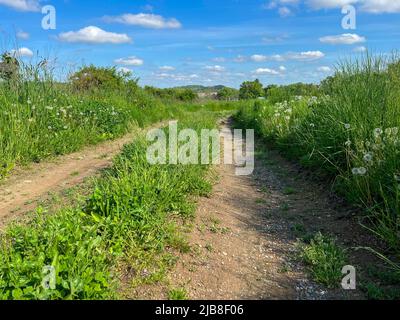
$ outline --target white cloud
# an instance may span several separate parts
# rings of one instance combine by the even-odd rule
[[[376,14],[383,13],[396,13],[400,12],[400,2],[397,0],[305,0],[305,3],[310,7],[315,10],[340,8],[346,5],[356,5],[363,11]]]
[[[104,17],[105,22],[113,22],[120,23],[128,25],[132,25],[155,29],[178,29],[182,27],[181,23],[175,18],[167,19],[159,15],[151,14],[140,13],[138,14],[124,14],[119,16],[111,17]]]
[[[103,30],[97,27],[93,26],[89,26],[78,31],[73,31],[62,33],[58,36],[59,41],[69,42],[73,43],[74,42],[96,44],[100,44],[109,43],[116,44],[127,43],[131,43],[132,39],[126,34],[121,34],[109,32]]]
[[[29,39],[30,35],[29,33],[23,31],[19,31],[18,33],[17,31],[17,35],[16,33],[17,38],[24,40],[25,40]]]
[[[134,56],[129,56],[131,57],[125,58],[116,59],[114,62],[117,64],[119,64],[129,66],[140,66],[144,64],[144,61],[141,59]]]
[[[132,73],[132,70],[128,68],[124,67],[120,67],[119,69],[118,67],[118,71],[125,74],[130,73]]]
[[[317,10],[322,9],[327,9],[340,8],[346,5],[350,4],[354,4],[360,1],[358,0],[305,0],[306,4],[310,7]]]
[[[320,51],[305,51],[307,52],[293,53],[289,53],[286,55],[286,59],[292,60],[305,61],[309,61],[318,60],[326,56],[325,55],[325,54]]]
[[[225,68],[221,66],[217,65],[213,66],[206,66],[205,69],[209,71],[218,73],[226,71],[225,70]]]
[[[279,69],[281,72],[285,72],[287,70],[285,66],[280,66]]]
[[[252,61],[257,62],[264,62],[268,60],[268,57],[264,55],[256,54],[254,56],[253,54],[250,58]]]
[[[223,57],[218,57],[211,59],[215,62],[221,63],[226,62],[226,59]]]
[[[287,7],[282,7],[278,9],[278,12],[281,17],[287,17],[291,15],[292,14],[291,10]]]
[[[195,80],[200,78],[200,76],[196,74],[180,74],[162,73],[157,73],[159,74],[154,74],[155,77],[159,79],[169,79],[174,81],[178,81],[187,82]]]
[[[162,66],[158,68],[162,71],[174,71],[175,69],[175,67],[169,66]]]
[[[332,71],[332,69],[330,67],[326,66],[322,66],[317,69],[319,72],[328,73]]]
[[[355,48],[352,50],[355,52],[361,53],[362,52],[366,52],[367,50],[368,49],[364,46],[359,46]]]
[[[16,50],[11,50],[11,54],[18,57],[32,57],[34,55],[32,51],[29,49],[25,47],[23,47]]]
[[[358,35],[356,34],[351,34],[347,33],[347,34],[336,35],[332,36],[327,36],[320,38],[320,42],[335,45],[339,44],[343,44],[350,45],[358,43],[362,43],[366,41],[366,38]]]
[[[242,55],[238,55],[234,60],[234,62],[241,63],[245,62],[247,59],[246,57]]]
[[[364,11],[372,13],[395,13],[400,12],[400,2],[397,0],[365,0],[360,8]]]
[[[278,71],[273,69],[265,68],[259,68],[254,71],[253,70],[253,74],[258,75],[278,75],[281,73]]]
[[[36,12],[40,10],[39,1],[37,0],[0,0],[0,5],[4,5],[17,10],[20,11],[29,11]]]

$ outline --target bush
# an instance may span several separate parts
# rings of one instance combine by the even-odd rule
[[[245,100],[256,99],[260,97],[264,96],[264,91],[263,87],[261,83],[257,78],[255,81],[247,81],[242,84],[239,91],[239,99],[241,100]]]
[[[127,74],[118,72],[115,67],[97,67],[92,65],[90,66],[81,68],[81,69],[70,76],[70,81],[74,89],[81,91],[89,91],[98,89],[101,90],[113,90],[120,89],[123,85],[127,77],[130,77]]]

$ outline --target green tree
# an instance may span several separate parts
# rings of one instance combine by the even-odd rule
[[[1,55],[0,70],[0,78],[6,81],[9,81],[18,78],[20,74],[19,73],[19,69],[20,65],[17,58],[13,56],[7,52],[6,52]]]
[[[217,94],[217,99],[219,100],[223,100],[228,101],[233,100],[238,98],[238,91],[232,88],[225,87],[221,89],[220,89]]]
[[[255,99],[263,96],[264,94],[263,86],[260,81],[257,79],[254,81],[247,81],[242,84],[239,91],[239,98],[240,100],[244,100]]]
[[[121,88],[127,79],[132,74],[122,73],[117,71],[115,67],[98,67],[91,65],[82,68],[77,72],[70,76],[70,81],[75,89],[84,91],[89,90],[99,89],[104,90],[108,89],[113,90]]]

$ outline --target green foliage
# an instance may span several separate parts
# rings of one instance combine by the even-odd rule
[[[166,101],[174,101],[189,102],[193,102],[197,97],[197,95],[193,90],[185,88],[172,88],[162,89],[149,86],[144,87],[145,92],[154,97]]]
[[[168,294],[168,299],[171,300],[179,301],[180,300],[188,300],[188,295],[186,289],[182,288],[177,288],[179,289],[171,289]]]
[[[331,288],[336,288],[340,286],[342,277],[341,269],[347,264],[345,252],[339,247],[335,243],[332,239],[325,237],[319,232],[314,238],[309,245],[305,245],[301,255],[304,261],[309,267],[311,273],[316,281]]]
[[[70,76],[70,81],[72,85],[75,90],[83,91],[100,90],[113,90],[120,89],[123,85],[126,79],[130,74],[121,73],[117,71],[116,67],[97,67],[93,65],[82,67],[81,69]]]
[[[399,60],[379,57],[374,58],[367,55],[361,60],[347,62],[339,66],[335,76],[326,80],[320,89],[331,94],[326,95],[322,92],[315,97],[292,97],[286,101],[275,103],[269,99],[265,102],[258,101],[254,107],[242,107],[237,117],[243,126],[255,128],[262,136],[271,141],[287,155],[300,160],[302,164],[313,168],[334,181],[335,189],[350,202],[364,208],[368,226],[374,233],[385,241],[391,249],[400,252],[400,147],[400,111]]]
[[[121,155],[116,158],[113,166],[97,181],[95,189],[88,198],[83,208],[63,209],[56,213],[46,214],[40,210],[28,225],[14,225],[8,228],[0,240],[0,299],[101,299],[114,298],[118,287],[117,266],[129,262],[138,272],[135,282],[140,284],[142,265],[151,265],[155,268],[146,281],[159,281],[165,269],[170,264],[171,256],[165,248],[176,248],[181,250],[184,242],[176,234],[178,227],[174,221],[192,216],[194,207],[190,197],[197,194],[207,194],[210,190],[210,183],[204,177],[208,166],[194,165],[150,165],[146,158],[147,142],[140,136],[134,143],[125,147]],[[215,127],[216,115],[207,111],[201,111],[194,116],[190,113],[181,113],[181,127],[190,127],[198,129]],[[42,286],[44,266],[52,266],[56,272],[55,290],[49,290]],[[182,292],[176,291],[172,296],[176,298],[183,298]]]
[[[271,103],[278,103],[282,102],[287,101],[295,97],[306,97],[319,96],[320,94],[319,90],[317,85],[311,84],[295,83],[297,84],[293,84],[285,86],[270,86],[266,91],[266,96]]]
[[[227,101],[236,100],[238,97],[238,92],[237,90],[232,88],[225,87],[219,90],[217,96],[218,100],[222,100]]]
[[[242,84],[239,91],[239,99],[241,100],[245,100],[256,99],[260,97],[264,96],[264,91],[263,86],[260,81],[257,79],[254,81],[247,81]]]
[[[6,81],[17,80],[19,76],[19,70],[20,64],[17,58],[6,52],[1,55],[0,70],[0,79],[2,79]]]

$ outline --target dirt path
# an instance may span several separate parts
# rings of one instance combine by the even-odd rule
[[[335,210],[325,184],[320,186],[314,181],[309,181],[297,167],[285,160],[276,152],[265,153],[258,151],[256,155],[256,169],[252,176],[236,176],[234,165],[222,165],[216,168],[220,178],[210,198],[200,199],[190,238],[191,252],[180,257],[176,269],[170,273],[167,287],[153,286],[138,289],[136,297],[151,299],[168,299],[166,292],[172,288],[185,288],[190,299],[208,300],[265,299],[311,299],[315,300],[330,299],[363,298],[359,291],[329,290],[311,281],[305,268],[298,258],[298,239],[307,233],[321,231],[338,236],[349,245],[356,243],[365,243],[360,228],[351,214],[341,205]],[[263,144],[259,150],[267,150]],[[223,130],[230,130],[226,124]]]
[[[27,212],[36,208],[37,202],[47,199],[49,194],[70,188],[81,183],[88,177],[93,176],[111,164],[112,160],[121,150],[124,145],[131,142],[138,133],[137,127],[130,133],[119,139],[112,141],[107,141],[98,145],[88,147],[81,151],[67,155],[58,157],[54,160],[36,164],[24,169],[20,169],[6,180],[0,183],[0,227],[5,225],[9,220],[17,218]]]

